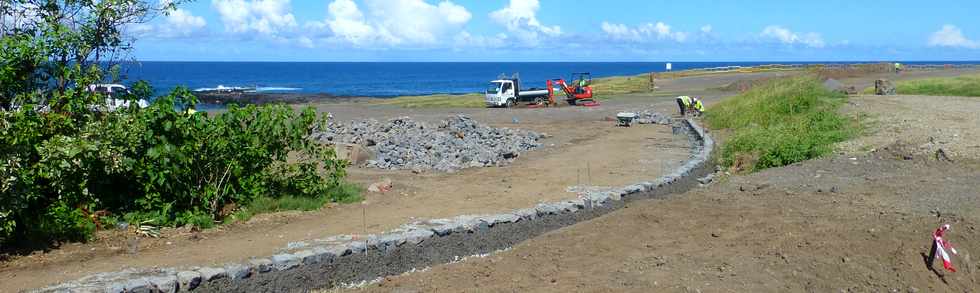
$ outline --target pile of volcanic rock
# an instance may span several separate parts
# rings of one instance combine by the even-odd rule
[[[323,143],[359,145],[373,154],[372,158],[363,162],[365,167],[385,169],[406,169],[415,171],[432,170],[451,172],[464,168],[477,167],[498,166],[510,163],[522,153],[532,150],[541,146],[538,141],[543,135],[530,131],[515,129],[489,127],[463,115],[454,115],[434,126],[405,117],[397,118],[382,122],[372,119],[351,121],[343,123],[330,123],[327,128],[319,131],[314,137]]]

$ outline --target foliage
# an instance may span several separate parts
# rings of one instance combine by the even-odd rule
[[[837,113],[837,109],[846,101],[846,96],[823,88],[819,80],[811,76],[805,76],[773,80],[764,85],[756,87],[744,93],[713,105],[705,114],[711,128],[732,130],[732,135],[721,148],[721,162],[727,166],[746,164],[745,169],[749,171],[781,166],[817,157],[831,152],[833,144],[844,140],[857,133],[856,124]],[[739,162],[746,159],[751,162]]]
[[[92,230],[77,223],[93,221],[77,215],[78,211],[107,211],[112,214],[126,213],[164,225],[193,225],[207,227],[222,217],[221,210],[230,204],[243,206],[258,198],[282,194],[325,201],[347,200],[348,194],[331,195],[333,190],[341,185],[347,162],[335,158],[333,149],[307,138],[323,122],[310,107],[299,114],[284,105],[235,107],[212,118],[201,112],[191,114],[177,109],[179,105],[195,105],[194,97],[185,88],[178,88],[169,95],[157,99],[148,109],[133,108],[110,113],[89,112],[90,119],[73,119],[60,112],[41,113],[28,108],[1,114],[0,143],[3,152],[0,173],[4,175],[2,194],[6,200],[0,203],[5,237],[36,238],[34,234],[58,232],[47,236],[59,239],[79,239],[78,235],[88,235]],[[49,211],[40,215],[35,211]]]
[[[361,200],[360,194],[362,193],[361,187],[355,184],[347,183],[343,183],[332,188],[321,196],[315,197],[301,197],[288,195],[279,197],[270,197],[264,196],[257,198],[244,207],[236,211],[230,216],[225,218],[225,222],[240,221],[245,221],[258,214],[293,210],[306,211],[319,209],[329,202],[349,203]]]
[[[309,108],[299,113],[284,105],[235,107],[215,116],[183,110],[196,107],[197,100],[186,88],[178,87],[168,95],[158,98],[146,109],[131,103],[131,107],[107,112],[105,94],[89,90],[89,85],[117,81],[119,68],[111,65],[130,49],[123,27],[144,21],[157,12],[173,9],[179,1],[151,2],[136,0],[7,0],[0,3],[4,15],[17,15],[21,22],[0,29],[0,157],[0,245],[45,243],[49,241],[86,240],[100,224],[116,222],[121,217],[139,232],[150,236],[158,225],[191,225],[208,227],[232,213],[235,207],[249,206],[254,200],[285,196],[320,201],[346,201],[357,196],[341,192],[347,162],[336,158],[333,149],[309,139],[309,135],[326,121]],[[147,82],[136,82],[130,93],[111,97],[131,100],[150,99],[153,91]]]

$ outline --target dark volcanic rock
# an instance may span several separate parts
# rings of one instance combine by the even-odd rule
[[[214,92],[194,92],[195,96],[203,103],[224,105],[231,104],[237,104],[241,105],[252,104],[272,104],[279,103],[292,104],[305,103],[328,100],[335,101],[346,98],[322,93],[267,93],[245,92]]]
[[[314,137],[324,143],[358,144],[377,154],[375,158],[366,162],[365,166],[384,169],[433,170],[449,172],[465,168],[505,165],[517,158],[520,154],[539,147],[538,140],[544,137],[540,134],[525,130],[489,127],[463,115],[452,116],[435,126],[413,120],[407,117],[397,118],[382,122],[373,119],[352,121],[345,123],[330,123],[326,129],[318,133]]]

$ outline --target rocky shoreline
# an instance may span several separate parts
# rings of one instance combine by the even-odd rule
[[[356,100],[361,98],[345,96],[339,96],[323,93],[272,93],[250,92],[194,92],[201,103],[221,105],[237,104],[241,105],[254,104],[258,105],[267,104],[276,104],[280,103],[289,104],[299,104],[315,102],[339,102]]]

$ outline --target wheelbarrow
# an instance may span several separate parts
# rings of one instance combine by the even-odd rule
[[[618,121],[617,126],[626,127],[630,127],[634,120],[636,119],[637,115],[636,113],[628,112],[621,112],[616,115]]]

